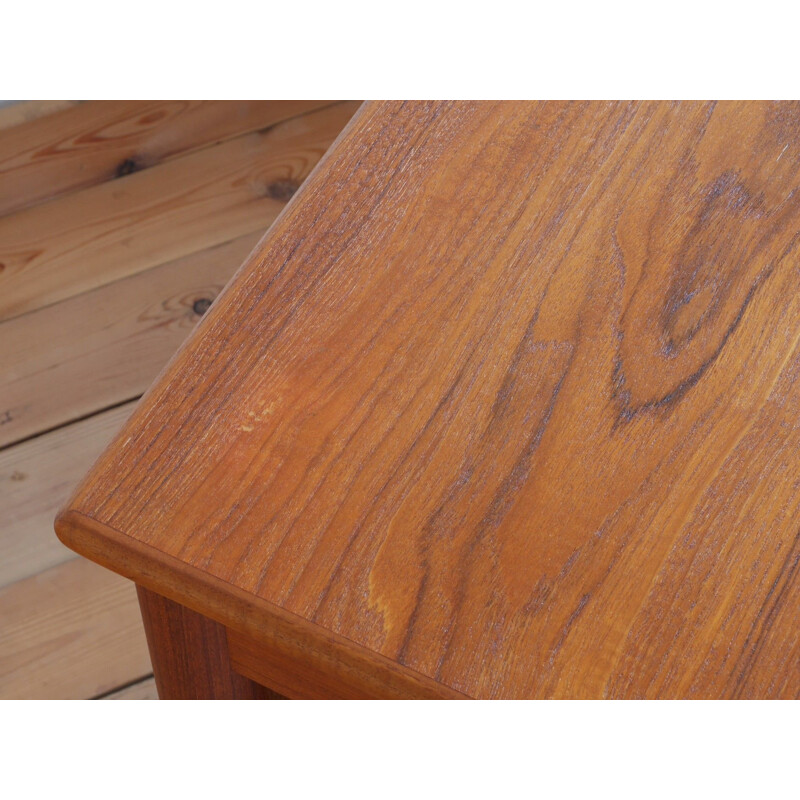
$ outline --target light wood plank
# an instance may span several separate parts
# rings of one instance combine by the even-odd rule
[[[307,112],[330,105],[332,101],[90,101],[0,132],[0,216],[67,193],[150,167],[168,159],[246,133],[262,129]]]
[[[212,301],[259,240],[259,231],[205,251],[199,252],[0,324],[0,447],[142,394],[200,318],[199,313]]]
[[[154,167],[0,219],[0,319],[7,319],[81,293],[126,276],[255,231],[265,231],[355,111],[357,104],[342,103],[278,124],[264,133],[253,133]]]
[[[59,508],[65,504],[77,482],[116,433],[133,410],[135,403],[130,403],[53,431],[0,452],[0,587],[14,583],[72,558],[74,554],[60,543],[53,532],[53,520]]]
[[[158,696],[154,678],[150,677],[104,697],[101,699],[110,700],[157,700]]]
[[[24,101],[0,108],[0,131],[53,114],[57,113],[78,105],[80,101],[64,100],[32,100]]]
[[[94,697],[152,673],[134,585],[83,559],[74,559],[35,576],[0,589],[0,699],[73,699]]]

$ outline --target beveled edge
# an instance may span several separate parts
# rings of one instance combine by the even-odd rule
[[[271,648],[287,657],[323,671],[341,686],[343,695],[379,699],[468,699],[468,696],[273,604],[169,555],[74,509],[68,507],[59,512],[54,524],[57,536],[64,545],[79,554],[143,586],[214,620]]]

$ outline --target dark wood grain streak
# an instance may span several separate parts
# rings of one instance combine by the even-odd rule
[[[92,519],[159,553],[166,585],[182,564],[195,575],[197,611],[208,607],[199,584],[219,581],[309,623],[442,687],[473,697],[797,697],[800,693],[800,630],[796,540],[800,511],[800,291],[800,105],[786,103],[444,103],[369,104],[357,114],[83,484],[68,508],[69,544],[81,553],[103,555]]]

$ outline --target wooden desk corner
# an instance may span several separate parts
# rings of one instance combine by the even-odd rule
[[[800,472],[800,257],[800,106],[786,103],[431,103],[366,103],[167,367],[56,521],[58,536],[73,550],[137,582],[161,697],[771,698],[800,696]]]

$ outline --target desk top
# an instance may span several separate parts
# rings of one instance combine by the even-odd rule
[[[385,680],[385,696],[562,697],[783,697],[800,695],[800,256],[800,106],[791,104],[459,103],[369,104],[362,108],[158,380],[57,520],[58,535],[74,549],[227,625],[325,662],[352,683],[371,670]]]

